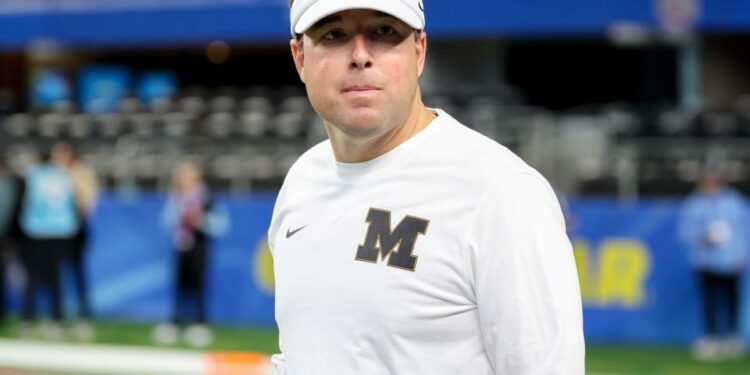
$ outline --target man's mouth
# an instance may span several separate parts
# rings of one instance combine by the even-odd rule
[[[346,93],[353,93],[362,92],[377,91],[381,89],[379,88],[374,86],[366,85],[354,85],[356,86],[351,86],[344,89],[343,92]]]

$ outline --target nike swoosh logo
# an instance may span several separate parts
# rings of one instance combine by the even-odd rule
[[[298,232],[306,227],[307,226],[303,226],[299,228],[292,231],[290,230],[291,228],[288,229],[286,233],[286,238],[289,238]]]

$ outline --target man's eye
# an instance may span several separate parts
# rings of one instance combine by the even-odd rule
[[[342,32],[338,30],[333,30],[326,32],[322,37],[323,40],[335,40],[340,38],[344,36],[343,32]]]
[[[377,27],[376,32],[378,35],[383,36],[392,36],[396,34],[396,30],[392,27],[387,25],[384,25]]]

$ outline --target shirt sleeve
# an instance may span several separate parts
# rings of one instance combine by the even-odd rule
[[[207,209],[202,223],[201,224],[201,229],[208,235],[215,237],[221,237],[227,234],[231,229],[231,223],[229,213],[223,204],[216,202],[212,202]]]
[[[484,196],[470,227],[468,239],[471,252],[476,300],[485,349],[496,374],[556,374],[573,375],[584,374],[585,348],[583,336],[582,309],[578,277],[571,244],[566,234],[565,225],[558,202],[551,188],[541,175],[529,172],[505,177],[495,183]]]
[[[699,245],[705,232],[705,228],[702,228],[697,207],[693,199],[689,199],[680,209],[678,219],[678,236],[683,245],[689,248]]]
[[[277,232],[278,232],[281,220],[279,216],[284,204],[287,188],[290,182],[291,176],[291,170],[287,175],[283,184],[276,199],[274,206],[271,220],[267,234],[267,239],[270,251],[273,256],[275,248],[275,243]]]

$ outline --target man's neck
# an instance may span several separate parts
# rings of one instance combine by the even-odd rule
[[[332,146],[335,157],[337,161],[347,163],[356,163],[371,160],[380,156],[392,150],[412,137],[428,126],[433,119],[437,116],[433,111],[424,106],[421,100],[416,100],[410,115],[404,123],[383,134],[379,134],[375,136],[358,138],[348,136],[333,129],[333,127],[327,124],[326,126]]]

